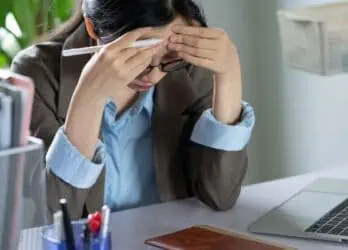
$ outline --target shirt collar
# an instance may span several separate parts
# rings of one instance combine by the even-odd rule
[[[149,116],[151,116],[153,108],[154,102],[153,104],[154,87],[151,87],[148,91],[144,92],[141,93],[138,100],[135,105],[134,109],[136,113],[140,113],[142,110],[143,109],[147,112]]]
[[[133,114],[138,114],[144,109],[147,113],[150,117],[151,116],[153,109],[154,104],[153,100],[154,90],[154,86],[147,91],[145,92],[140,92],[137,102],[131,108]],[[112,112],[116,114],[117,110],[117,107],[111,97],[107,102],[106,105],[110,108]]]

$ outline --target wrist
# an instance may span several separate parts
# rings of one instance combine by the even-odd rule
[[[214,76],[215,80],[215,82],[219,84],[224,86],[228,86],[238,84],[240,85],[241,83],[241,77],[242,76],[231,73],[226,73],[222,74],[217,74]]]
[[[99,109],[103,108],[108,98],[105,96],[101,95],[98,91],[94,91],[93,89],[88,89],[78,86],[75,90],[72,97],[71,102],[72,103],[79,104],[79,106],[86,107],[92,106],[96,107],[92,109],[99,108]]]
[[[241,80],[237,80],[232,78],[228,76],[223,76],[225,77],[215,77],[214,82],[214,92],[216,100],[220,103],[224,103],[230,107],[239,108],[242,106],[242,85]]]
[[[70,141],[79,151],[83,155],[90,160],[93,158],[95,151],[99,134],[100,128],[104,107],[104,103],[101,99],[93,98],[88,100],[88,96],[81,93],[76,90],[71,100],[68,112],[64,126],[64,130],[67,136]]]
[[[242,89],[240,81],[235,82],[235,80],[229,76],[224,76],[222,77],[215,77],[214,89],[214,93],[213,112],[216,119],[226,124],[234,124],[238,123],[242,109]]]
[[[135,91],[135,90],[128,88],[122,91],[117,92],[114,96],[113,94],[112,98],[117,107],[117,113],[120,114],[122,113],[130,107],[136,100],[138,96],[138,92]]]

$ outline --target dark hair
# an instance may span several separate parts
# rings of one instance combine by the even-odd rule
[[[179,15],[189,22],[196,19],[203,27],[207,27],[206,19],[197,4],[192,0],[79,0],[82,1],[82,13],[79,7],[76,14],[57,32],[53,35],[53,39],[57,39],[68,36],[70,34],[83,22],[83,14],[90,18],[94,25],[96,34],[100,37],[111,34],[115,34],[115,37],[120,36],[134,29],[144,27],[158,27],[167,25],[171,22]]]

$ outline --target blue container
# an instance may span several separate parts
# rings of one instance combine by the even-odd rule
[[[42,242],[43,246],[42,250],[67,250],[66,242],[58,242],[56,238],[55,226],[51,225],[44,228],[41,233]],[[111,234],[109,232],[108,235],[104,240],[99,237],[94,238],[89,250],[112,250],[111,238]],[[82,238],[84,222],[75,222],[71,225],[73,225],[74,236],[75,242],[75,246],[76,250],[86,250],[84,247]]]

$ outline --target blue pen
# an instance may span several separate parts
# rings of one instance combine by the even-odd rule
[[[65,199],[61,199],[60,202],[61,210],[63,214],[63,222],[65,237],[66,242],[67,246],[67,250],[75,250],[75,244],[73,231],[70,218],[67,207],[67,200]]]
[[[86,224],[85,223],[84,228],[82,236],[83,248],[84,246],[83,250],[93,250],[93,233],[89,230],[88,223],[87,221]]]

